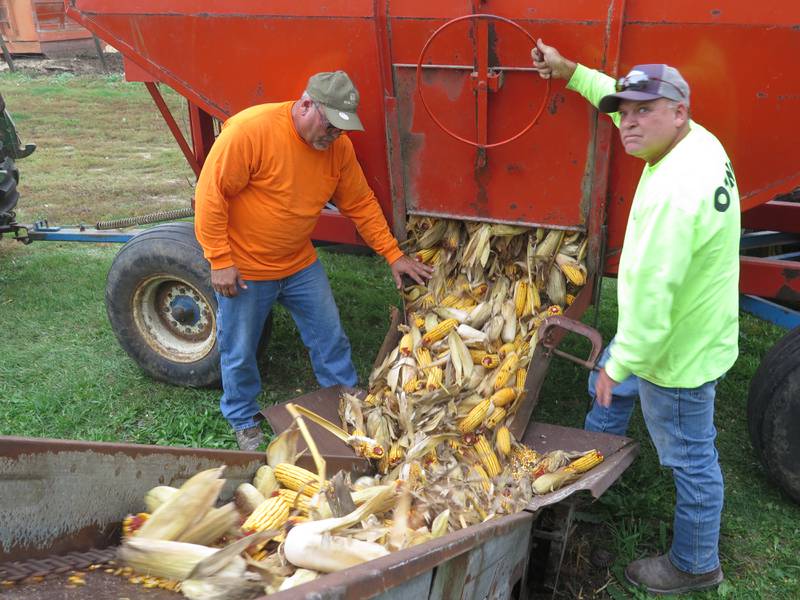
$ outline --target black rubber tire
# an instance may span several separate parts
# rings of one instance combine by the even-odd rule
[[[761,430],[762,460],[770,477],[796,502],[800,503],[800,353],[794,352],[783,356],[779,362],[783,365],[779,384],[775,388],[764,413]]]
[[[775,392],[781,385],[792,369],[786,367],[786,358],[800,354],[800,328],[796,328],[779,340],[764,356],[750,383],[747,408],[748,431],[752,445],[759,459],[763,462],[763,447],[762,427],[764,415],[774,396]]]
[[[175,385],[189,387],[219,387],[221,379],[219,352],[216,337],[216,300],[210,284],[210,268],[195,237],[193,222],[176,222],[154,227],[137,235],[124,245],[113,261],[108,275],[105,294],[107,312],[113,330],[121,346],[150,377]],[[272,314],[265,324],[259,346],[259,355],[264,354],[272,330]]]

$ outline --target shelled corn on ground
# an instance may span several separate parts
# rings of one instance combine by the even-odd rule
[[[584,235],[559,231],[413,217],[407,222],[410,252],[436,268],[428,285],[412,285],[404,290],[407,316],[400,341],[371,375],[365,398],[343,393],[340,403],[341,424],[333,424],[305,410],[290,407],[296,424],[274,439],[267,450],[267,465],[260,468],[253,483],[240,486],[232,503],[215,507],[222,484],[223,467],[196,474],[179,489],[160,486],[146,495],[147,512],[127,518],[119,560],[131,570],[122,572],[148,585],[178,590],[191,599],[245,598],[287,589],[328,572],[337,571],[490,519],[524,509],[536,493],[547,493],[575,480],[603,459],[595,450],[582,454],[559,449],[542,456],[516,442],[507,428],[520,402],[539,326],[548,315],[560,314],[586,282]],[[346,476],[333,486],[304,424],[308,418],[350,444],[357,453],[373,460],[376,475],[351,481]],[[317,474],[296,466],[298,436],[304,436],[318,466]]]

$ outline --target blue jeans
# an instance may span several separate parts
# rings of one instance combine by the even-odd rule
[[[606,409],[594,402],[585,420],[585,430],[625,435],[636,398],[640,398],[645,423],[658,454],[661,465],[672,469],[676,490],[676,502],[673,527],[673,539],[669,557],[674,566],[682,571],[694,574],[703,574],[714,570],[720,565],[718,552],[720,520],[723,503],[723,479],[715,446],[716,430],[713,422],[716,381],[710,381],[696,388],[665,388],[632,375],[612,389],[612,405]],[[589,378],[589,392],[593,399],[597,372],[593,371]],[[608,359],[610,344],[603,354],[598,364],[602,367]]]
[[[286,308],[295,321],[304,344],[308,350],[315,375],[320,386],[326,387],[339,384],[353,386],[357,383],[357,376],[352,361],[349,341],[343,329],[327,276],[321,263],[317,260],[310,266],[284,279],[269,281],[247,281],[247,289],[240,289],[236,297],[226,297],[218,294],[217,330],[220,350],[223,392],[220,402],[221,412],[236,431],[256,425],[259,408],[256,399],[261,390],[261,380],[257,364],[257,347],[266,320],[276,300]]]

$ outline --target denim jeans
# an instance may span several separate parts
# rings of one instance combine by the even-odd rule
[[[585,430],[625,435],[637,395],[640,399],[645,423],[658,454],[661,465],[672,469],[676,490],[676,502],[673,527],[673,539],[669,557],[674,566],[682,571],[694,574],[703,574],[714,570],[720,565],[718,552],[720,520],[723,503],[723,479],[715,446],[716,430],[713,422],[716,381],[710,381],[696,388],[665,388],[632,375],[612,389],[612,405],[608,408],[601,407],[594,401],[585,421]],[[593,371],[589,378],[589,392],[593,399],[597,372]],[[603,366],[608,358],[613,339],[599,361],[599,366]]]
[[[319,385],[325,387],[338,384],[353,386],[357,383],[357,376],[352,361],[349,341],[343,329],[327,276],[321,263],[317,260],[310,266],[284,279],[268,281],[247,281],[247,289],[239,289],[238,296],[226,297],[218,294],[217,329],[221,359],[223,394],[220,401],[221,412],[236,431],[254,426],[259,409],[256,399],[261,390],[261,380],[257,364],[257,347],[267,317],[276,301],[285,306],[295,321],[304,344],[308,349],[313,369]]]

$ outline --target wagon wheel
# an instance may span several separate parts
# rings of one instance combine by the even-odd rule
[[[216,299],[210,284],[210,270],[194,234],[193,223],[177,222],[155,227],[137,235],[124,245],[113,261],[107,280],[106,291],[106,307],[112,328],[121,346],[147,374],[156,379],[176,385],[192,387],[219,386],[221,375],[216,330]],[[259,354],[264,353],[271,331],[272,315],[265,324],[259,345]]]
[[[486,140],[473,141],[460,136],[449,129],[434,115],[427,103],[423,92],[422,79],[422,64],[429,47],[435,38],[439,36],[444,30],[457,23],[467,20],[494,20],[506,23],[521,31],[530,41],[533,47],[537,43],[532,35],[513,20],[490,14],[469,14],[450,20],[435,30],[425,43],[420,53],[416,68],[416,84],[421,103],[427,113],[437,126],[450,136],[460,141],[480,149],[494,148],[508,143],[522,136],[535,125],[545,108],[550,94],[551,79],[546,79],[546,90],[539,107],[532,119],[522,130],[502,141],[491,143]],[[477,94],[479,131],[479,137],[485,136],[485,119],[487,96],[492,81],[496,81],[497,76],[488,65],[488,60],[479,52],[479,64],[472,76],[476,81],[475,86]],[[483,129],[479,126],[483,123]]]
[[[791,331],[774,346],[765,356],[751,383],[748,405],[748,424],[752,441],[759,457],[769,476],[795,501],[800,502],[800,438],[797,434],[800,429],[800,327]]]

